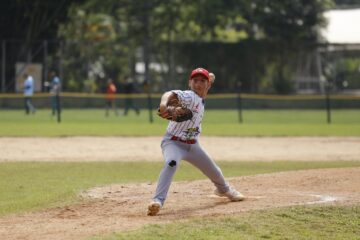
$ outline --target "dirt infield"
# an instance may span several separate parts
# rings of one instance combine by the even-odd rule
[[[112,185],[91,189],[79,194],[80,203],[65,207],[48,209],[41,211],[7,216],[0,218],[0,233],[1,239],[13,240],[18,239],[52,239],[84,239],[96,235],[104,235],[138,228],[150,223],[166,223],[198,217],[210,217],[240,215],[247,211],[297,205],[324,204],[352,204],[360,202],[360,168],[342,168],[340,169],[324,169],[275,173],[243,177],[229,178],[229,182],[243,193],[246,197],[245,201],[233,203],[212,194],[214,188],[209,180],[178,182],[172,184],[166,204],[158,216],[152,217],[145,216],[147,205],[156,187],[155,183]],[[70,138],[0,138],[0,161],[136,161],[140,160],[161,161],[160,137],[131,138],[107,137],[72,137]],[[216,160],[259,160],[263,161],[282,160],[319,160],[323,161],[336,160],[360,160],[360,138],[353,137],[341,138],[336,137],[324,138],[319,137],[279,138],[231,138],[203,137],[202,144]]]
[[[126,230],[135,229],[150,223],[166,223],[198,217],[210,217],[240,215],[244,212],[259,209],[266,209],[287,206],[313,204],[352,204],[360,202],[360,168],[346,168],[342,169],[330,169],[288,172],[234,178],[228,179],[231,184],[242,191],[248,197],[242,202],[230,202],[226,199],[212,195],[213,185],[207,180],[199,181],[177,182],[172,185],[166,204],[158,216],[152,217],[146,216],[147,204],[155,188],[155,184],[136,184],[114,185],[91,189],[81,195],[85,198],[80,204],[59,208],[50,209],[38,212],[4,217],[0,219],[0,235],[2,239],[12,240],[17,239],[47,239],[51,240],[64,239],[84,239],[91,236],[109,234]]]
[[[50,138],[13,138],[5,137],[0,139],[0,161],[145,161],[162,161],[160,146],[161,137],[72,137]],[[314,161],[345,160],[360,160],[360,137],[247,137],[202,137],[200,142],[213,158],[217,161],[253,161],[293,160]]]

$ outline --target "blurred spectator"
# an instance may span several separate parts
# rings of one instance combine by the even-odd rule
[[[34,84],[33,77],[27,74],[24,74],[23,76],[25,80],[24,83],[24,93],[25,107],[25,111],[27,115],[31,112],[34,114],[36,111],[36,110],[32,103],[32,98],[34,91]]]
[[[134,104],[131,94],[135,92],[135,88],[133,80],[128,76],[126,76],[125,80],[124,91],[126,95],[125,101],[125,105],[124,114],[126,116],[128,112],[128,110],[132,108],[136,113],[138,116],[140,113],[140,111],[138,107]]]
[[[116,116],[118,116],[118,112],[116,106],[116,100],[115,96],[117,89],[111,78],[109,78],[107,82],[106,97],[106,112],[105,114],[107,118],[109,116],[109,112],[110,108],[113,109],[114,112]]]
[[[57,111],[59,114],[60,110],[60,97],[61,83],[60,79],[57,75],[56,71],[51,71],[50,74],[51,79],[50,86],[51,101],[52,111],[52,113],[53,117],[56,113]]]

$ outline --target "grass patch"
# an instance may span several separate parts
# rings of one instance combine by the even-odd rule
[[[360,233],[360,206],[299,206],[270,210],[256,211],[245,213],[235,217],[204,218],[183,222],[176,222],[171,224],[153,225],[149,225],[138,230],[126,233],[102,237],[90,238],[93,240],[120,240],[125,239],[129,240],[134,239],[152,240],[173,239],[179,240],[192,239],[220,240],[263,239],[346,239],[359,239]]]
[[[238,114],[236,110],[207,110],[203,122],[204,135],[229,136],[360,136],[360,110],[333,110],[332,114],[333,124],[326,124],[326,113],[322,110],[247,110],[243,111],[244,121],[243,125],[238,123]],[[166,129],[167,121],[157,117],[155,112],[152,112],[154,123],[149,123],[149,112],[144,109],[138,117],[131,111],[128,116],[122,116],[118,117],[112,116],[108,118],[104,116],[104,110],[98,109],[84,109],[86,110],[64,109],[62,116],[62,121],[59,125],[54,118],[50,117],[50,110],[46,110],[40,109],[36,114],[27,116],[21,110],[4,110],[0,111],[0,136],[118,136],[140,136],[163,135]]]
[[[71,163],[67,162],[1,162],[0,167],[0,215],[5,215],[11,213],[15,213],[63,205],[76,202],[78,193],[91,187],[99,186],[114,183],[123,183],[156,181],[162,167],[162,162],[93,162],[85,163],[75,162]],[[360,167],[360,161],[309,162],[279,161],[273,162],[218,162],[226,177],[231,177],[294,170],[322,168],[353,167]],[[204,175],[198,170],[184,161],[175,175],[175,181],[205,179]]]

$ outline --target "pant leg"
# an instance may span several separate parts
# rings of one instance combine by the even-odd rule
[[[51,103],[52,111],[52,115],[55,115],[56,113],[57,104],[56,101],[56,96],[51,96]]]
[[[164,159],[164,164],[159,177],[155,195],[154,198],[162,203],[163,205],[165,201],[175,172],[181,160],[186,153],[186,146],[182,146],[185,145],[178,142],[167,140],[163,140],[161,145]]]
[[[213,183],[219,191],[219,192],[223,193],[229,190],[229,186],[227,182],[225,180],[221,170],[205,151],[202,148],[198,143],[195,144],[191,145],[191,149],[190,150],[187,154],[184,159],[196,167],[206,175]]]
[[[128,98],[125,99],[124,116],[125,114],[126,116],[130,108],[131,100]]]
[[[140,114],[140,110],[136,104],[135,104],[133,100],[132,99],[131,105],[132,107],[138,116]]]
[[[106,104],[105,108],[106,112],[105,110],[105,116],[109,116],[109,110],[111,106],[111,104],[110,100],[106,100]]]
[[[30,110],[29,105],[28,103],[29,99],[30,98],[26,97],[24,99],[25,113],[28,114],[29,114]]]
[[[116,116],[118,116],[118,110],[116,104],[116,99],[112,99],[111,102],[111,106]]]
[[[28,106],[30,111],[34,113],[36,110],[33,104],[32,105],[32,100],[29,96],[28,101]]]

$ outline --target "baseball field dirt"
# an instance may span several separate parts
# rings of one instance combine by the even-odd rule
[[[247,197],[243,202],[230,202],[226,199],[217,197],[212,194],[214,189],[209,180],[178,182],[172,184],[167,202],[158,216],[150,217],[146,215],[147,206],[157,184],[153,182],[138,184],[116,184],[87,190],[79,194],[81,201],[77,204],[34,212],[10,215],[0,218],[0,235],[2,239],[83,239],[96,235],[104,235],[138,228],[150,223],[168,223],[177,220],[186,220],[196,217],[240,215],[247,211],[288,206],[321,204],[338,205],[356,204],[360,202],[360,168],[338,168],[274,173],[232,178],[226,179]],[[139,160],[143,158],[149,161],[161,161],[159,145],[160,137],[136,138],[101,138],[75,137],[73,138],[0,138],[1,154],[0,161],[80,161]],[[201,143],[217,160],[261,160],[265,161],[278,160],[360,160],[359,144],[360,138],[353,137],[347,138],[319,138],[315,137],[285,138],[226,138],[204,137]],[[22,153],[12,153],[12,148]]]
[[[161,149],[160,148],[161,137],[71,137],[49,138],[40,138],[0,137],[0,161],[145,161],[162,161]],[[201,144],[212,157],[216,161],[263,161],[286,160],[309,161],[360,160],[360,137],[201,137]]]

